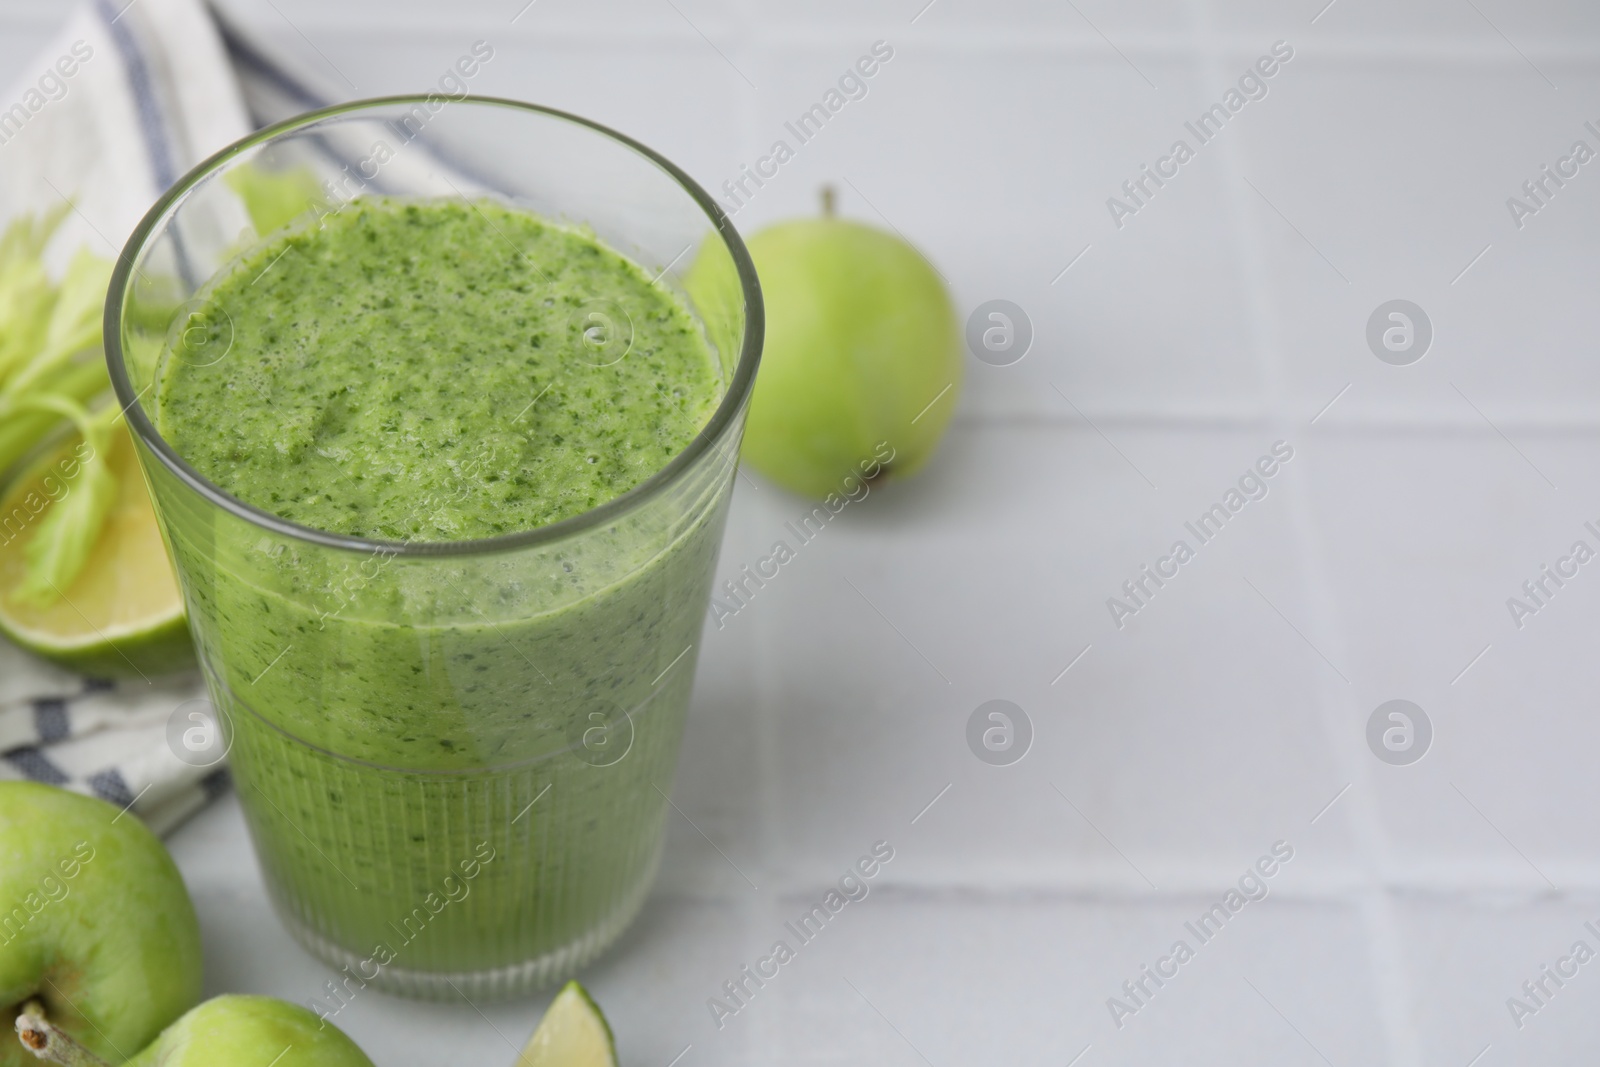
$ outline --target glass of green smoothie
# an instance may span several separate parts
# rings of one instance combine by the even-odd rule
[[[421,997],[504,997],[563,978],[607,948],[639,911],[653,876],[743,424],[763,336],[760,293],[751,260],[725,214],[684,172],[639,143],[578,117],[509,100],[431,96],[363,101],[285,121],[227,149],[186,175],[143,219],[116,268],[106,310],[106,352],[182,591],[256,852],[279,915],[303,946],[341,971],[342,992],[368,985]]]

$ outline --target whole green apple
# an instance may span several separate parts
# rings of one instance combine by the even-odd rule
[[[198,919],[179,873],[160,841],[134,816],[99,800],[35,782],[0,781],[0,1016],[9,1024],[27,1001],[38,1001],[56,1024],[99,1056],[122,1061],[143,1047],[200,998],[202,962]],[[0,1040],[0,1067],[22,1067],[30,1061],[16,1041]]]
[[[198,1005],[164,1030],[154,1041],[127,1061],[126,1067],[370,1067],[371,1061],[345,1033],[305,1008],[273,997],[246,995],[221,995]],[[100,1067],[104,1064],[45,1020],[24,1013],[15,1023],[21,1042],[42,1060],[72,1067]]]
[[[961,330],[944,282],[926,258],[897,236],[857,222],[831,217],[831,196],[824,191],[824,217],[780,223],[754,234],[747,243],[760,280],[765,311],[765,342],[745,430],[742,455],[765,476],[787,488],[814,498],[850,493],[858,480],[905,477],[929,460],[953,413],[963,374]],[[726,302],[725,290],[735,282],[727,259],[704,252],[690,270],[685,286],[694,300]]]
[[[373,1067],[369,1058],[346,1034],[304,1007],[272,997],[248,995],[222,995],[209,1000],[188,1012],[164,1031],[156,1041],[133,1058],[127,1067],[250,1067],[275,1063],[276,1067]]]

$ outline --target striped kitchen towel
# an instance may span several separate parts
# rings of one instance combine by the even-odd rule
[[[137,814],[160,835],[172,830],[228,786],[226,763],[184,743],[185,731],[214,729],[216,718],[199,677],[192,673],[163,678],[115,683],[83,679],[40,662],[16,648],[0,643],[0,780],[26,778],[96,796]]]
[[[113,258],[151,203],[192,165],[254,128],[227,50],[208,9],[198,0],[93,0],[76,10],[66,27],[0,96],[0,224],[21,213],[49,211],[68,200],[73,207],[52,242],[46,262],[58,272],[81,245]],[[210,712],[198,674],[112,683],[89,681],[53,667],[0,641],[0,779],[28,778],[101,797],[142,817],[157,833],[167,833],[227,786],[223,763],[199,759],[181,741]]]

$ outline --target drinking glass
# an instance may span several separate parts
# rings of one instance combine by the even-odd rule
[[[604,950],[639,911],[660,858],[663,824],[762,331],[761,297],[750,257],[723,211],[683,171],[644,146],[593,121],[511,100],[431,96],[362,101],[301,116],[262,131],[215,155],[176,183],[134,231],[110,284],[105,333],[108,360],[180,586],[256,853],[277,911],[297,941],[339,970],[342,990],[373,986],[419,997],[503,997],[562,979]],[[307,226],[370,195],[497,201],[588,232],[647,269],[689,306],[715,355],[723,396],[704,430],[657,474],[602,506],[547,526],[479,540],[421,543],[366,540],[302,527],[234,498],[200,475],[159,432],[158,384],[172,359],[201,363],[260,358],[234,347],[231,323],[206,309],[204,285],[279,224]],[[564,359],[625,359],[632,328],[615,304],[586,304],[585,348]],[[268,190],[248,203],[240,190]]]

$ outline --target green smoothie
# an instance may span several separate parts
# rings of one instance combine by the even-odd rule
[[[251,251],[209,289],[198,318],[231,335],[232,352],[216,362],[170,360],[159,401],[162,434],[205,476],[241,500],[304,526],[384,541],[457,541],[532,529],[587,511],[636,486],[681,452],[710,417],[722,392],[718,368],[688,310],[635,264],[586,235],[493,203],[360,200],[314,227]]]
[[[688,447],[709,420],[725,389],[723,368],[680,298],[594,236],[488,201],[410,201],[361,198],[313,225],[283,232],[244,254],[201,291],[193,311],[170,335],[155,399],[160,433],[197,472],[236,498],[301,526],[381,543],[337,552],[227,522],[164,514],[202,655],[231,732],[233,768],[270,888],[291,929],[308,945],[364,982],[428,993],[437,974],[502,973],[508,989],[533,968],[550,980],[606,944],[637,910],[653,871],[726,499],[726,480],[694,478],[610,523],[523,548],[429,555],[428,545],[514,535],[579,515],[638,487]]]

